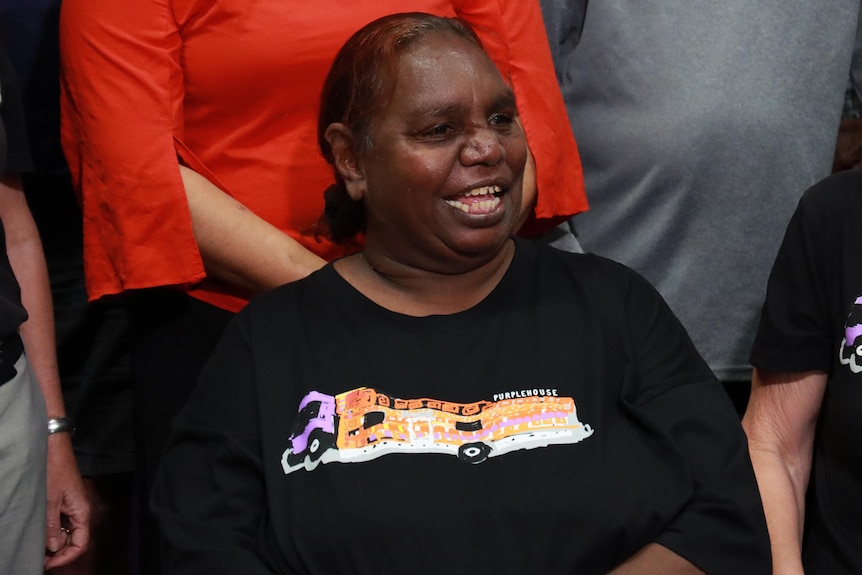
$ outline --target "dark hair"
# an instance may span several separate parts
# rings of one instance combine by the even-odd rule
[[[481,41],[469,25],[456,18],[447,18],[424,13],[414,12],[388,15],[371,22],[350,37],[337,54],[324,83],[318,120],[318,142],[321,153],[328,163],[335,166],[331,148],[325,137],[326,129],[333,123],[341,123],[348,127],[354,135],[358,154],[372,147],[371,130],[374,118],[388,104],[395,86],[392,80],[401,54],[418,41],[434,33],[445,32],[464,38],[482,48]],[[324,194],[326,204],[323,221],[334,241],[343,242],[364,231],[365,221],[364,201],[354,201],[348,195],[340,174],[335,170],[335,185],[328,187]]]

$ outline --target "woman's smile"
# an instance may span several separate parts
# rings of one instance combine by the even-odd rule
[[[495,185],[476,188],[464,194],[448,198],[444,201],[449,205],[458,210],[466,214],[487,216],[493,213],[500,207],[501,201],[500,196],[503,194],[502,187]]]

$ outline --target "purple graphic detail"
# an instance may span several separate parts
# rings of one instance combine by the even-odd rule
[[[335,397],[311,390],[300,402],[298,415],[293,432],[289,439],[292,452],[297,454],[305,452],[309,444],[309,438],[313,431],[318,429],[330,435],[334,434],[335,414],[336,408]]]
[[[849,325],[849,317],[845,330],[845,346],[854,347],[856,340],[862,333],[862,323],[857,323],[853,325]],[[858,296],[854,303],[854,306],[862,305],[862,296]]]

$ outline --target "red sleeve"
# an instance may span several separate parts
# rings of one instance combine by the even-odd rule
[[[555,72],[538,0],[464,0],[458,9],[460,17],[471,24],[480,36],[486,49],[497,64],[503,75],[511,81],[530,148],[536,160],[538,196],[533,218],[525,226],[521,234],[534,235],[546,231],[567,217],[586,210],[587,204],[579,155]]]
[[[129,289],[196,282],[204,277],[203,265],[192,231],[191,222],[173,139],[181,130],[183,79],[179,62],[181,41],[168,0],[63,0],[61,12],[62,141],[83,210],[85,271],[90,299]]]

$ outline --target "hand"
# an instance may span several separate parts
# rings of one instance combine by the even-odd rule
[[[90,504],[86,497],[83,484],[72,449],[70,433],[56,433],[48,437],[47,480],[48,493],[47,510],[46,554],[45,570],[66,565],[72,562],[86,550],[89,538]]]

